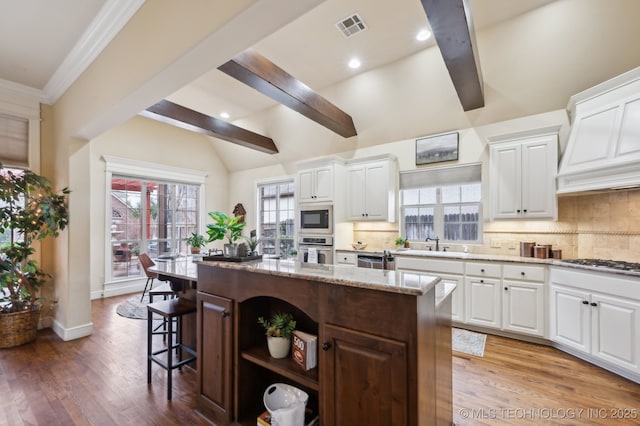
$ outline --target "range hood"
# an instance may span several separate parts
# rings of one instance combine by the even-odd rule
[[[609,189],[617,189],[640,187],[640,66],[626,73],[584,91],[571,97],[567,108],[571,118],[571,128],[569,137],[557,176],[558,194]]]

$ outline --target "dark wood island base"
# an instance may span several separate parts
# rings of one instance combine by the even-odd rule
[[[309,393],[308,407],[319,415],[321,425],[431,425],[452,423],[451,354],[451,309],[450,294],[454,287],[447,287],[436,277],[413,272],[372,270],[342,266],[309,265],[286,261],[265,261],[230,264],[223,262],[202,262],[198,264],[197,322],[198,362],[198,411],[215,424],[255,425],[257,416],[264,412],[263,393],[268,386],[277,382],[288,383]],[[318,335],[318,366],[306,372],[292,358],[274,359],[268,355],[264,331],[257,323],[258,316],[267,316],[274,311],[287,311],[294,315],[299,330]]]

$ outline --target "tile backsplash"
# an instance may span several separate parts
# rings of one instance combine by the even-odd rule
[[[524,241],[552,245],[554,249],[561,249],[563,258],[593,258],[610,259],[633,262],[640,262],[640,190],[598,192],[558,197],[558,221],[502,221],[484,222],[483,227],[484,240],[482,245],[471,245],[467,247],[469,252],[492,254],[519,255],[519,242]],[[368,243],[367,250],[380,250],[394,248],[394,240],[399,234],[399,223],[354,223],[353,232],[354,241],[363,241]],[[412,243],[412,247],[422,249],[429,247],[432,243]],[[449,250],[462,251],[463,246],[451,245]]]

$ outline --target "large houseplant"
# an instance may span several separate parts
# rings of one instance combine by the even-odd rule
[[[15,171],[4,168],[0,163],[0,234],[8,237],[8,241],[0,247],[0,347],[16,346],[35,339],[41,304],[37,293],[48,277],[31,257],[35,252],[34,241],[55,236],[68,225],[68,213],[67,196],[70,192],[66,187],[59,192],[54,190],[49,180],[29,170]]]
[[[207,233],[209,237],[208,242],[212,242],[218,240],[222,240],[226,238],[228,242],[225,246],[225,255],[230,256],[236,256],[237,252],[237,242],[241,237],[243,228],[247,225],[242,220],[243,216],[230,216],[223,212],[217,211],[208,213],[214,223],[207,224]]]

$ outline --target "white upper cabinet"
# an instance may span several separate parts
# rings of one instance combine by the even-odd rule
[[[352,162],[347,165],[348,192],[346,201],[348,210],[347,215],[349,220],[356,221],[395,221],[396,200],[398,176],[397,167],[395,159],[388,158],[382,159]]]
[[[550,134],[546,128],[544,134],[514,135],[508,137],[490,138],[490,203],[491,219],[557,219],[556,177],[558,148],[556,128]]]
[[[325,166],[299,171],[298,175],[299,191],[298,189],[299,198],[299,202],[331,202],[334,198],[334,193],[333,189],[334,183],[334,165]]]

